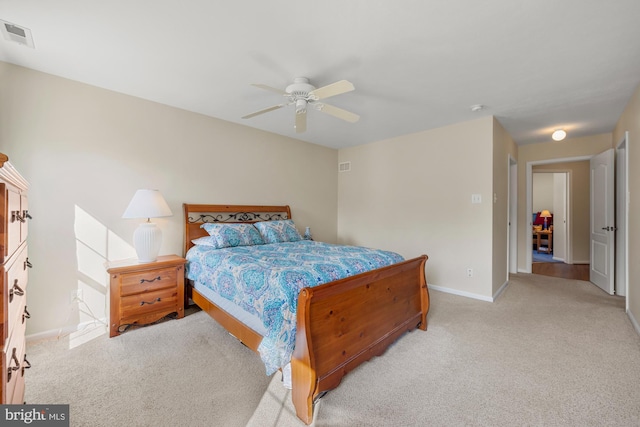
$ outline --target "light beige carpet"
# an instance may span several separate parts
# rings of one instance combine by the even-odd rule
[[[244,346],[227,333],[204,312],[197,312],[183,318],[129,331],[117,337],[109,338],[105,334],[71,349],[83,337],[65,337],[57,341],[46,341],[28,345],[27,351],[32,367],[27,373],[25,398],[27,403],[70,404],[71,426],[111,427],[149,426],[244,426],[260,400],[270,381],[259,356]]]
[[[624,299],[607,295],[588,282],[522,274],[513,276],[509,287],[494,304],[431,291],[432,302],[428,332],[414,331],[405,335],[381,357],[372,359],[347,376],[339,387],[319,400],[314,426],[640,426],[640,340],[624,311]],[[275,377],[250,421],[249,426],[300,426],[288,395]]]
[[[385,354],[366,363],[345,377],[341,385],[318,401],[314,426],[640,426],[640,340],[624,311],[624,298],[608,296],[590,283],[536,275],[513,275],[509,286],[494,304],[433,291],[428,332],[414,331],[400,338]],[[258,356],[235,341],[204,313],[196,313],[178,321],[172,321],[129,332],[115,339],[100,338],[69,351],[62,341],[30,345],[28,349],[33,368],[27,378],[27,400],[31,403],[70,403],[73,426],[287,426],[303,425],[294,415],[289,392],[281,386],[279,373],[268,379]]]

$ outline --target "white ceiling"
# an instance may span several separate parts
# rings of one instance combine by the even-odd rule
[[[0,60],[233,122],[335,148],[358,145],[494,114],[519,145],[550,140],[552,130],[561,126],[573,137],[610,132],[640,80],[640,0],[406,0],[402,1],[382,0],[107,0],[0,0],[0,19],[31,29],[36,49],[27,48],[0,38]],[[355,91],[331,98],[328,103],[361,115],[359,123],[351,124],[317,111],[309,111],[307,133],[294,133],[294,110],[292,106],[245,120],[243,115],[283,102],[277,94],[249,86],[256,82],[283,89],[297,76],[307,76],[317,88],[345,78],[355,84]],[[487,107],[473,114],[469,108],[478,103]]]

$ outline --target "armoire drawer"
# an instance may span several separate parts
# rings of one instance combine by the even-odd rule
[[[22,221],[20,221],[20,242],[26,241],[28,234],[28,229],[29,219],[31,219],[31,216],[28,211],[28,198],[26,194],[22,193],[20,196],[21,203],[20,204],[20,209]]]
[[[5,389],[4,403],[9,404],[20,404],[24,403],[24,370],[31,366],[26,362],[25,351],[25,337],[20,335],[14,334],[9,341],[5,352],[3,352],[3,365],[5,368],[3,371],[3,380],[5,384]]]
[[[10,335],[11,331],[15,325],[21,324],[22,315],[26,304],[26,295],[28,279],[27,254],[27,246],[25,245],[9,267],[6,273],[6,286],[5,303],[8,308],[8,314],[7,319],[9,328],[5,328],[4,340]]]
[[[13,187],[4,184],[0,184],[4,193],[6,203],[5,210],[5,222],[5,249],[0,261],[4,263],[15,252],[22,242],[21,233],[22,224],[27,221],[22,217],[21,202],[21,194]]]

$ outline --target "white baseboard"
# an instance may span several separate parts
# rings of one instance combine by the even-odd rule
[[[631,311],[627,310],[627,314],[634,328],[639,335],[640,335],[640,325],[636,319]]]
[[[89,328],[104,327],[106,331],[107,319],[105,318],[100,318],[100,319],[84,322],[77,325],[71,325],[60,328],[28,335],[25,338],[27,343],[45,340],[58,339]]]
[[[447,293],[466,297],[470,298],[489,302],[493,302],[493,298],[485,296],[464,291],[462,291],[450,288],[431,285],[428,285],[428,289]]]
[[[492,299],[493,303],[504,291],[508,285],[509,283],[508,279],[494,294]]]

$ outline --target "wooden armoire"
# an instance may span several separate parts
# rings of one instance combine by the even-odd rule
[[[0,223],[0,283],[2,291],[2,299],[0,323],[0,339],[2,343],[2,385],[0,389],[0,404],[24,404],[25,372],[30,366],[26,356],[25,335],[26,321],[29,317],[26,303],[27,293],[28,271],[31,266],[28,258],[27,241],[28,224],[31,217],[28,210],[28,201],[27,197],[28,183],[10,163],[7,156],[0,152],[0,204],[2,217]]]

